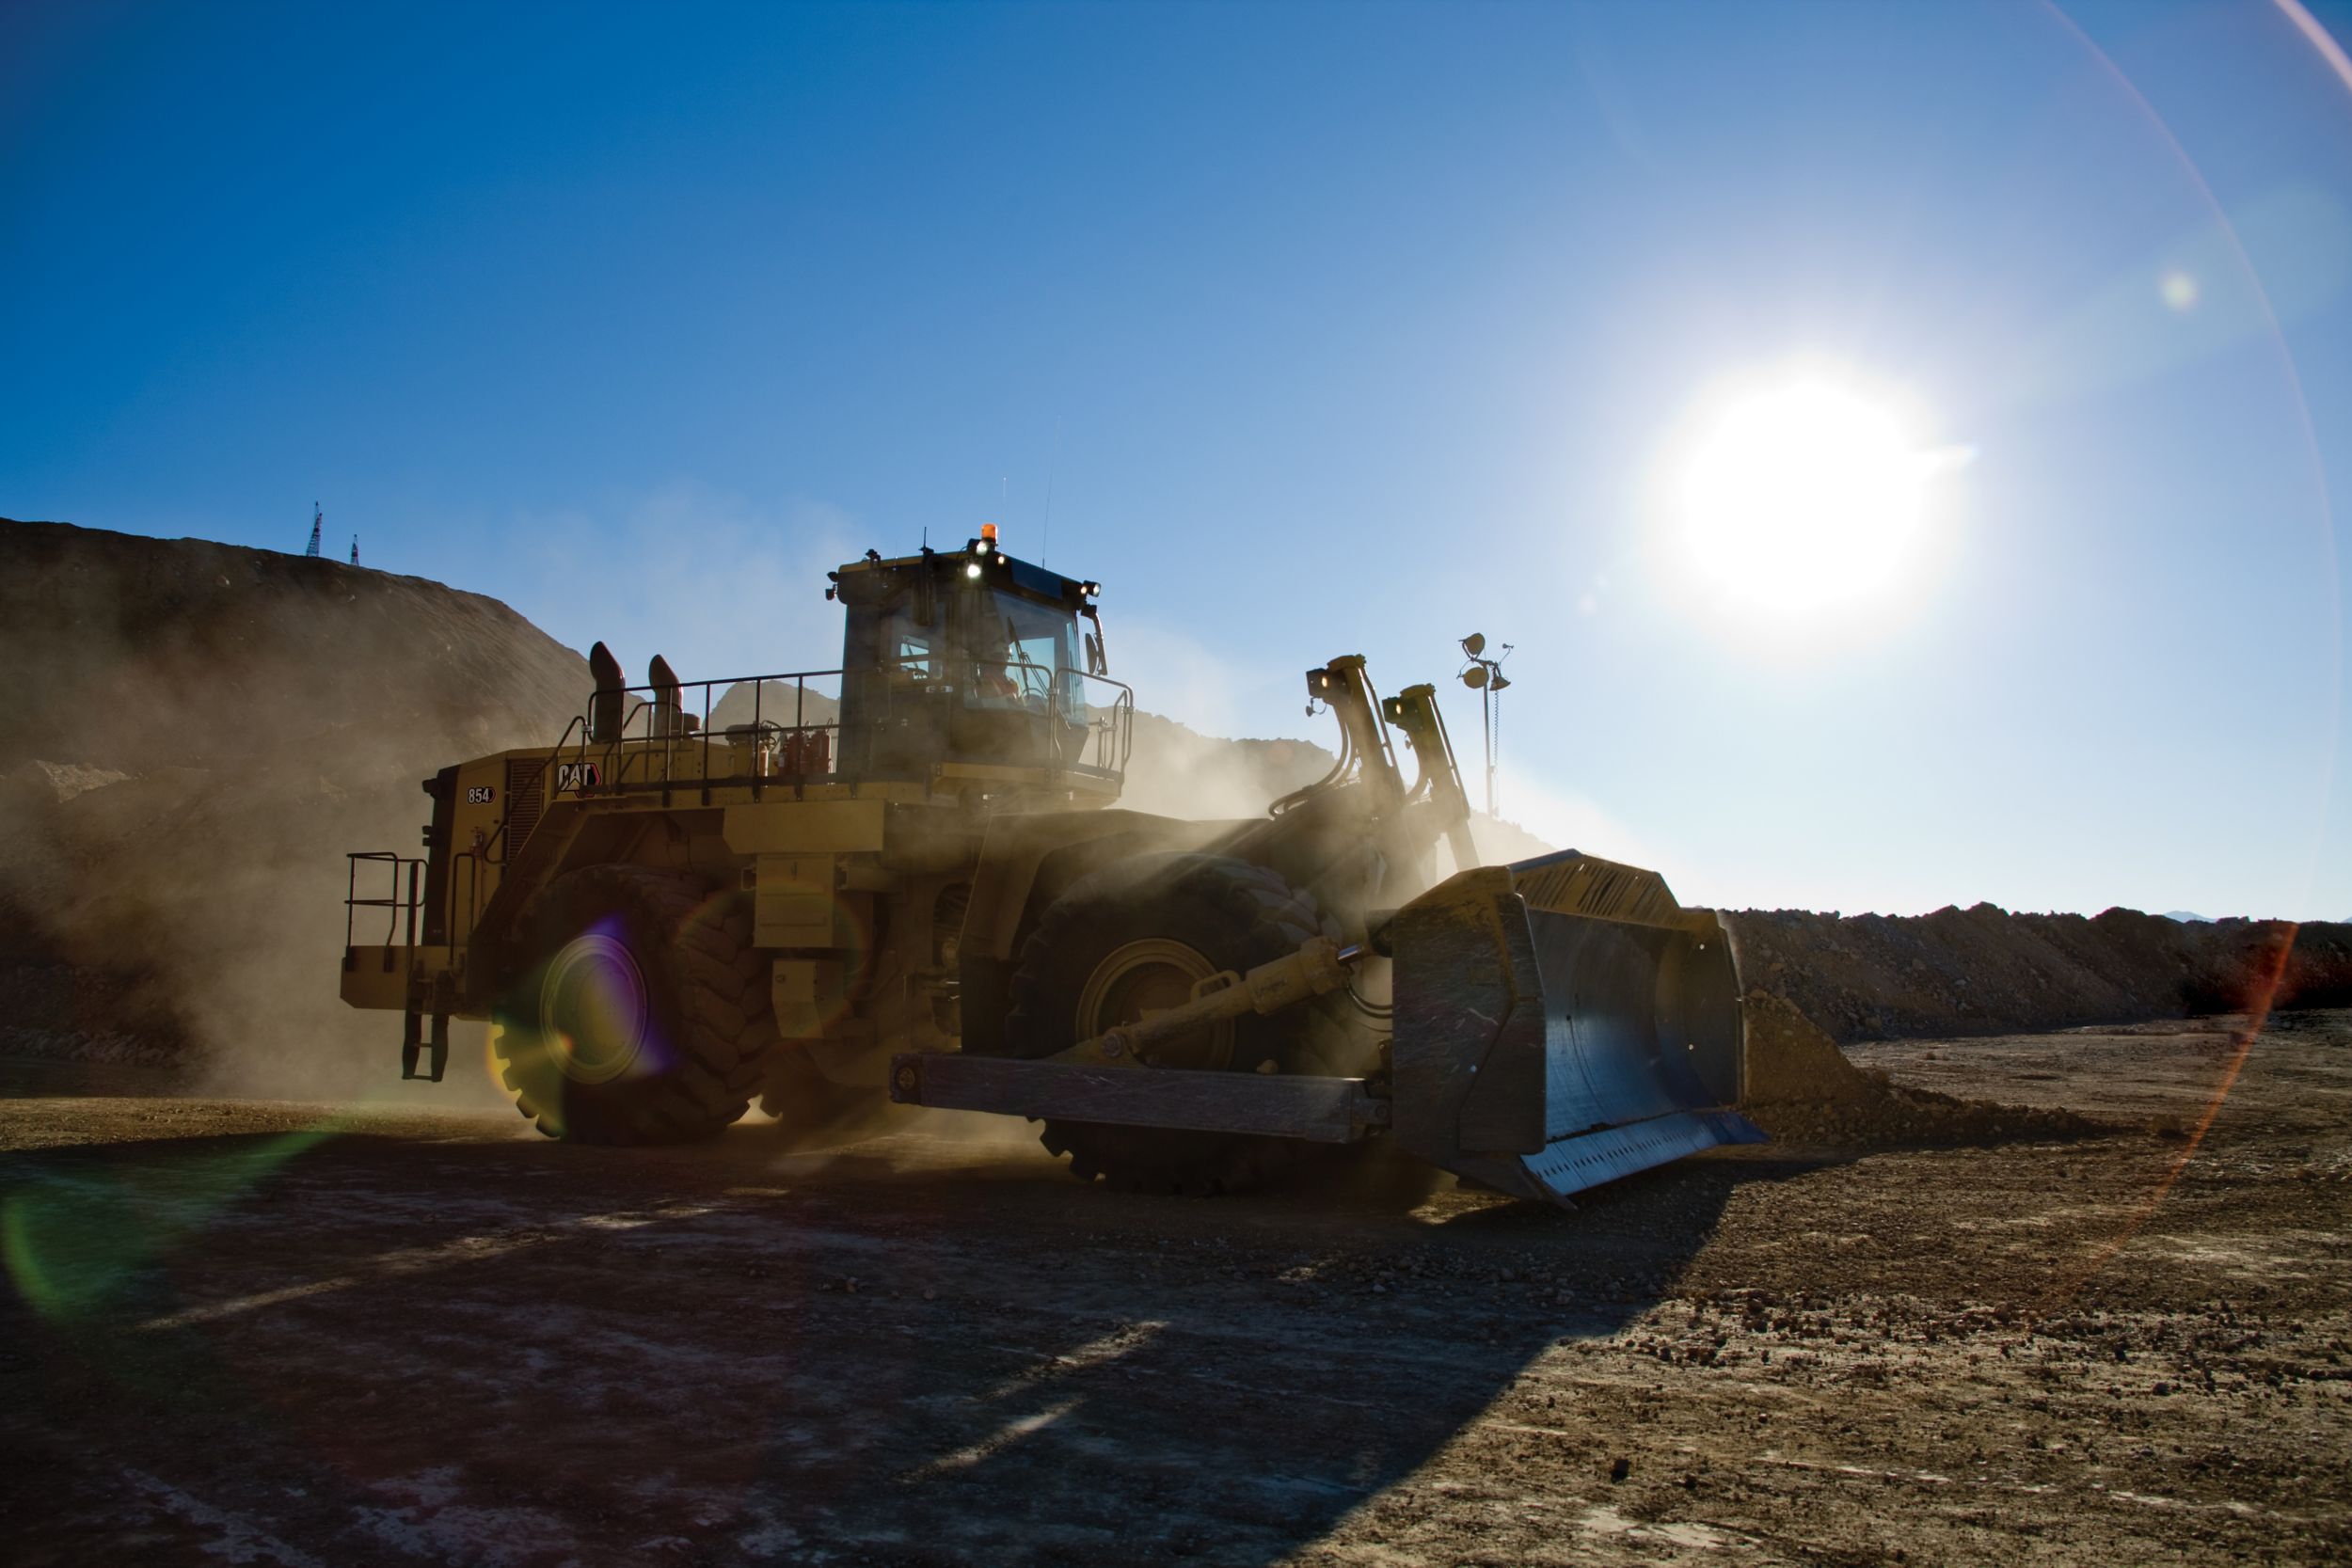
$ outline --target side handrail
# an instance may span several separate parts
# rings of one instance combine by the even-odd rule
[[[780,673],[679,683],[675,702],[667,689],[655,686],[621,688],[600,693],[628,703],[616,734],[607,741],[592,740],[583,719],[577,718],[548,759],[548,786],[551,794],[565,762],[596,768],[596,788],[605,791],[700,788],[707,803],[713,785],[744,784],[758,796],[767,784],[832,771],[838,747],[794,744],[795,736],[838,733],[840,694],[810,689],[811,681],[840,681],[849,672],[830,670]],[[714,722],[729,693],[746,688],[752,709],[751,722],[718,726]],[[793,689],[793,721],[787,726],[770,717],[769,689],[789,683]],[[811,695],[834,705],[834,718],[812,721],[808,710]],[[684,696],[690,689],[700,691],[698,705]],[[720,750],[742,755],[721,760]],[[808,765],[821,755],[822,768]]]
[[[346,962],[356,950],[357,920],[362,909],[385,909],[388,923],[384,940],[389,969],[392,948],[400,944],[413,950],[417,941],[417,921],[422,900],[420,880],[424,863],[421,858],[402,856],[396,850],[349,852],[346,905]],[[362,862],[385,866],[389,878],[385,897],[360,896],[357,886]],[[404,915],[406,921],[405,942],[396,944],[392,939],[400,933]],[[403,867],[406,870],[406,890],[402,887]]]
[[[1099,706],[1090,700],[1084,703],[1092,759],[1087,766],[1092,770],[1123,778],[1132,752],[1134,696],[1132,688],[1110,677],[1070,669],[1067,673],[1082,681],[1111,689],[1107,705]]]
[[[716,787],[747,786],[756,800],[771,784],[801,784],[838,770],[843,688],[853,672],[832,668],[683,682],[674,689],[652,685],[604,689],[597,694],[626,705],[617,733],[606,740],[593,737],[585,716],[575,717],[543,763],[542,788],[550,803],[569,766],[593,772],[595,791],[615,793],[698,789],[707,805]],[[1125,683],[1090,672],[1058,665],[1050,672],[1057,706],[1074,686],[1084,735],[1073,744],[1057,735],[1051,743],[1049,767],[1122,778],[1132,756],[1134,692]],[[715,723],[729,695],[738,693],[750,706],[749,722]],[[772,690],[789,687],[790,721],[773,711]],[[1022,660],[1023,679],[1047,675],[1046,667]],[[810,713],[812,697],[830,705],[832,714],[818,719]],[[505,846],[508,860],[523,847],[517,842]],[[832,692],[811,683],[833,683]],[[1103,688],[1099,703],[1089,694]]]

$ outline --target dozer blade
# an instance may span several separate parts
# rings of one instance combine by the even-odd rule
[[[1724,1143],[1764,1141],[1764,1134],[1737,1111],[1744,1070],[1740,989],[1728,939],[1712,911],[1682,910],[1657,874],[1571,852],[1461,873],[1403,907],[1389,928],[1394,960],[1393,1132],[1403,1148],[1443,1168],[1506,1193],[1565,1203],[1569,1194]]]

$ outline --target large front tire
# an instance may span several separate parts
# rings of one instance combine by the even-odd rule
[[[522,912],[520,951],[528,956],[495,1008],[492,1048],[520,1112],[549,1136],[591,1144],[672,1144],[713,1136],[744,1114],[774,1037],[767,964],[752,945],[748,899],[685,876],[631,866],[596,866],[569,873],[543,889]]]
[[[1082,879],[1055,901],[1025,943],[1009,992],[1008,1048],[1023,1056],[1046,1057],[1110,1028],[1184,1002],[1199,982],[1226,970],[1240,974],[1290,953],[1318,935],[1341,934],[1310,896],[1267,867],[1200,853],[1144,856]],[[1292,1174],[1306,1147],[1295,1139],[1048,1120],[1040,1140],[1082,1180],[1144,1192],[1206,1194],[1267,1186]],[[1346,1058],[1363,1044],[1327,1000],[1271,1016],[1251,1014],[1168,1043],[1152,1056],[1158,1067],[1248,1072],[1338,1073],[1359,1066]]]

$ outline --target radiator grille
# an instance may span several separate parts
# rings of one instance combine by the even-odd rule
[[[543,780],[545,759],[509,760],[506,766],[505,859],[511,862],[530,836],[542,814],[544,801]]]

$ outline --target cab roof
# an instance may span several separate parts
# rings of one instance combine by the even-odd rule
[[[914,555],[886,558],[870,549],[863,560],[845,563],[830,576],[837,582],[859,576],[910,574],[927,569],[936,577],[961,576],[973,564],[980,566],[979,579],[988,586],[1009,588],[1026,594],[1075,606],[1101,593],[1098,582],[1072,578],[1006,554],[989,540],[971,539],[959,550],[935,550],[926,547]]]

